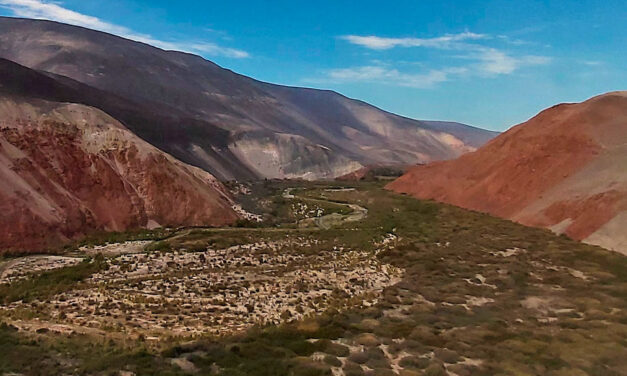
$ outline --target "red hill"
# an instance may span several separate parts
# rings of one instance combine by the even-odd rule
[[[81,97],[73,89],[39,73],[0,58],[0,254],[6,251],[42,251],[96,231],[121,231],[140,228],[173,225],[222,225],[236,221],[237,215],[231,207],[232,203],[223,186],[209,173],[181,162],[144,141],[131,132],[119,121],[97,108],[70,102]]]
[[[562,104],[549,108],[528,121],[514,127],[475,152],[464,155],[457,159],[415,167],[399,179],[388,185],[388,189],[426,199],[432,199],[514,220],[527,225],[550,228],[559,233],[565,233],[574,238],[627,253],[627,149],[627,91],[605,94],[577,104]]]

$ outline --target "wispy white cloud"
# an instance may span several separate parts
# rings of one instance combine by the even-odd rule
[[[232,58],[246,58],[251,57],[249,53],[245,51],[237,49],[224,47],[210,42],[175,42],[171,43],[174,48],[170,49],[179,49],[184,51],[198,53],[202,54],[205,53],[209,55],[217,55],[224,56]]]
[[[604,63],[603,61],[593,60],[583,60],[585,61],[581,61],[581,65],[582,64],[593,67],[595,66],[599,66],[604,65]]]
[[[521,68],[526,66],[543,65],[550,63],[552,59],[550,57],[533,55],[514,56],[500,50],[493,48],[478,48],[477,51],[465,57],[465,58],[478,60],[478,62],[475,66],[479,72],[494,75],[505,75],[510,74]]]
[[[531,45],[535,43],[529,41],[517,38],[513,38],[509,36],[505,35],[497,35],[496,38],[508,44],[516,46],[529,45]]]
[[[193,41],[166,41],[155,38],[147,34],[138,33],[126,27],[104,21],[97,17],[84,14],[63,7],[61,3],[38,0],[0,0],[0,7],[4,8],[12,12],[15,16],[29,18],[51,20],[102,31],[121,36],[126,38],[145,43],[167,50],[177,50],[186,52],[225,56],[235,58],[245,58],[250,56],[246,51],[222,46],[213,43]]]
[[[375,36],[374,35],[368,36],[349,35],[341,36],[340,38],[347,41],[352,44],[375,50],[385,50],[397,47],[426,47],[446,49],[451,48],[454,43],[469,40],[476,40],[489,38],[484,34],[480,34],[469,32],[465,32],[457,34],[449,34],[442,36],[431,38],[390,38]]]
[[[438,70],[430,70],[423,73],[405,73],[395,69],[382,66],[373,65],[329,70],[324,78],[312,79],[305,80],[311,83],[321,83],[325,84],[332,83],[362,82],[371,83],[376,83],[396,86],[418,88],[430,88],[440,83],[450,80],[452,76],[461,75],[466,73],[467,69],[463,67],[455,68],[449,68]]]
[[[454,59],[469,61],[466,63],[451,67],[436,67],[428,69],[428,61],[420,61],[407,71],[408,64],[406,59],[397,61],[393,65],[388,61],[379,64],[374,58],[369,65],[329,70],[322,79],[308,81],[339,83],[354,82],[366,82],[418,88],[430,88],[440,83],[463,77],[491,77],[511,74],[524,67],[544,65],[550,63],[552,58],[545,56],[518,54],[487,46],[499,40],[506,40],[509,44],[518,46],[526,44],[503,36],[494,37],[486,34],[480,34],[467,31],[459,34],[449,34],[442,36],[430,38],[389,38],[374,36],[362,36],[350,35],[339,37],[352,44],[361,46],[367,49],[381,51],[399,47],[406,48],[415,47],[445,50],[447,60]],[[421,67],[422,71],[415,73],[415,67]],[[450,55],[452,51],[456,51],[454,55]],[[400,67],[406,68],[401,71]]]

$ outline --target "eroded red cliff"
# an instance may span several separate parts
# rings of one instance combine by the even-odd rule
[[[0,250],[40,251],[96,231],[121,231],[138,228],[173,225],[221,225],[233,222],[237,218],[230,199],[220,183],[208,173],[179,161],[141,140],[114,119],[97,109],[75,104],[65,104],[3,95],[0,99]]]

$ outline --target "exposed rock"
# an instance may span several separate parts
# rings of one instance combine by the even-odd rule
[[[82,105],[52,102],[4,95],[0,97],[0,250],[25,250],[40,251],[49,246],[55,246],[94,231],[122,231],[154,225],[221,225],[235,221],[238,217],[231,208],[232,203],[222,185],[209,173],[185,164],[162,152],[135,136],[116,120],[99,110]]]
[[[465,155],[456,160],[415,167],[402,177],[388,185],[389,189],[410,194],[423,199],[433,199],[511,219],[527,225],[549,228],[579,240],[627,253],[627,233],[623,230],[627,224],[627,115],[627,91],[605,94],[577,104],[562,104],[546,110],[530,120],[513,128],[490,142],[476,152]]]

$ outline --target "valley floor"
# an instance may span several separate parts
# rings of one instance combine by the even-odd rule
[[[229,228],[162,229],[152,234],[119,234],[107,245],[95,239],[55,256],[31,256],[0,261],[0,374],[47,375],[172,375],[195,374],[236,375],[458,375],[625,375],[627,366],[627,257],[487,215],[389,193],[377,183],[260,182],[247,186],[231,185],[251,219]]]

